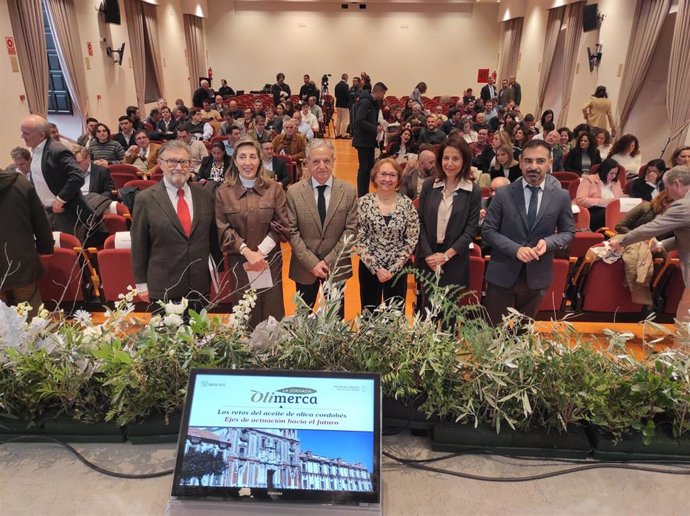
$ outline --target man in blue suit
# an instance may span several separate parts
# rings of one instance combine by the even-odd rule
[[[491,322],[495,326],[500,324],[509,307],[513,307],[527,317],[533,318],[536,314],[543,297],[552,280],[552,266],[555,250],[567,248],[574,237],[575,227],[568,191],[563,189],[558,180],[547,174],[552,164],[550,145],[542,140],[532,140],[525,145],[520,159],[522,178],[497,191],[492,201],[482,227],[482,238],[492,249],[491,258],[486,272],[487,290],[484,304]]]

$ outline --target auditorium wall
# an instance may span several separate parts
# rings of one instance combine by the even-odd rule
[[[361,12],[356,6],[342,11],[340,2],[287,2],[208,0],[209,14],[207,29],[209,60],[217,78],[226,78],[233,88],[247,91],[259,89],[267,83],[274,84],[277,71],[285,73],[287,82],[295,93],[303,83],[303,74],[308,72],[318,85],[323,74],[331,73],[331,90],[344,72],[352,76],[365,70],[375,81],[385,81],[391,95],[409,95],[418,82],[426,81],[429,87],[427,95],[460,95],[468,86],[477,89],[477,73],[479,68],[496,69],[500,26],[496,22],[497,4],[493,2],[468,3],[416,2],[409,3],[367,2],[367,9]]]
[[[101,0],[82,0],[75,3],[79,35],[82,42],[88,101],[88,114],[106,123],[113,130],[117,130],[117,120],[128,104],[136,105],[135,85],[131,66],[131,47],[128,35],[123,2],[121,1],[121,25],[104,24],[102,17],[96,12]],[[189,74],[185,52],[183,13],[203,16],[207,14],[206,0],[148,0],[158,6],[159,36],[163,69],[163,93],[171,103],[177,98],[190,99],[191,95],[188,83]],[[0,166],[8,165],[10,148],[23,144],[19,134],[20,120],[29,113],[28,104],[19,98],[25,91],[20,72],[12,72],[10,59],[5,48],[0,53],[0,74],[2,81],[4,123],[0,127]],[[80,123],[64,116],[51,116],[66,136],[76,139],[80,132]],[[3,37],[12,36],[7,0],[0,0],[0,29]],[[122,66],[116,65],[106,53],[107,46],[120,47],[124,41],[126,45]],[[87,42],[91,42],[94,56],[89,57],[87,53]],[[154,105],[148,103],[147,110]]]

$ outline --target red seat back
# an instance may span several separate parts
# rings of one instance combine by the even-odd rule
[[[41,255],[40,260],[45,272],[38,282],[39,290],[43,301],[51,301],[57,303],[79,301],[83,300],[82,286],[84,277],[79,258],[79,254],[70,248],[55,248],[52,255]]]
[[[552,282],[543,298],[538,311],[556,312],[560,310],[562,303],[568,277],[569,267],[570,265],[568,260],[560,259],[554,259],[552,268],[553,274]]]
[[[592,312],[617,313],[636,313],[642,311],[643,305],[633,302],[628,288],[624,286],[625,273],[623,261],[619,260],[611,264],[607,264],[599,260],[592,263],[584,279],[582,294],[583,299],[582,310]]]
[[[136,188],[140,190],[143,190],[155,185],[159,181],[151,180],[147,180],[138,179],[132,180],[127,182],[124,186],[130,188],[128,187]]]
[[[463,305],[479,304],[481,303],[486,263],[484,258],[470,254],[470,271],[469,292],[464,295],[460,300],[460,304]],[[476,244],[475,247],[479,247]]]
[[[119,190],[124,187],[126,183],[134,180],[138,180],[139,176],[136,174],[132,174],[128,172],[111,172],[111,175],[115,189]]]
[[[111,239],[110,246],[114,240],[114,236],[106,238],[105,248],[97,253],[97,257],[102,285],[103,296],[106,302],[118,302],[120,294],[126,294],[128,290],[127,286],[135,286],[132,269],[131,254],[131,249],[118,249],[108,248],[109,242]],[[143,302],[138,296],[133,300],[136,302]]]
[[[102,216],[102,220],[107,232],[111,235],[117,232],[122,231],[129,231],[127,220],[124,216],[110,213],[106,213]]]
[[[596,233],[588,231],[584,231],[582,232],[576,232],[570,248],[570,256],[578,258],[584,258],[588,250],[592,247],[603,242],[605,236],[601,233]]]

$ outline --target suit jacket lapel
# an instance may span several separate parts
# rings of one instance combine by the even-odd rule
[[[323,230],[314,197],[311,180],[310,178],[305,180],[302,186],[302,193],[304,204],[313,217],[317,227],[321,228],[321,233]]]
[[[517,206],[517,211],[520,215],[527,232],[529,232],[530,229],[527,224],[527,220],[526,216],[524,194],[522,185],[522,181],[519,180],[512,184],[515,185],[512,193],[516,208]]]
[[[334,179],[333,185],[326,215],[323,226],[322,231],[323,232],[336,212],[341,201],[343,196],[342,184]]]
[[[203,202],[201,198],[201,193],[195,188],[191,188],[191,184],[190,187],[193,206],[193,211],[192,226],[190,232],[190,237],[194,232],[199,223],[201,216],[201,209]],[[179,223],[179,217],[175,217],[178,219]]]
[[[182,227],[176,212],[167,193],[163,180],[151,188],[156,188],[154,197],[161,208],[166,215],[172,222],[175,227],[182,235],[186,237],[186,235]],[[193,201],[194,203],[194,196]]]

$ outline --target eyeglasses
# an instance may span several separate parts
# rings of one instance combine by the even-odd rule
[[[173,169],[175,168],[179,165],[180,166],[184,169],[189,168],[191,164],[190,160],[165,159],[160,158],[159,159],[160,161],[164,163],[169,167]]]
[[[397,173],[392,173],[383,172],[378,174],[382,177],[389,178],[397,178]]]

